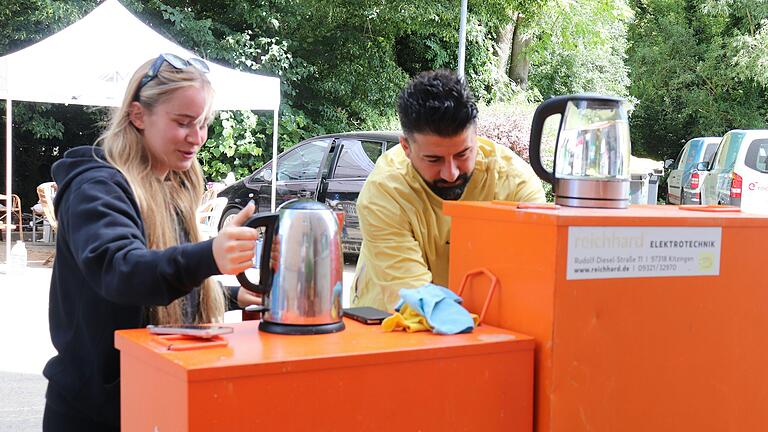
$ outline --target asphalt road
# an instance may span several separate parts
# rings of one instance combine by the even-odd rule
[[[0,371],[0,432],[15,432],[40,431],[42,427],[42,415],[45,402],[44,397],[47,380],[40,374],[13,373]]]
[[[46,362],[55,352],[50,342],[48,327],[48,297],[51,269],[43,266],[34,253],[30,253],[30,267],[18,271],[8,272],[5,267],[3,258],[0,262],[0,326],[3,332],[0,342],[0,432],[11,431],[15,432],[40,431],[42,426],[42,417],[45,401],[44,397],[47,380],[42,376],[41,372]],[[45,251],[41,251],[43,256],[49,254]]]

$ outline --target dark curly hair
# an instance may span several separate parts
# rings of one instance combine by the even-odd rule
[[[478,112],[475,100],[465,80],[457,76],[454,72],[448,70],[424,71],[408,83],[399,96],[398,105],[398,113],[403,133],[407,135],[414,133],[424,133],[436,135],[443,137],[452,137],[462,132],[468,127],[475,124]]]

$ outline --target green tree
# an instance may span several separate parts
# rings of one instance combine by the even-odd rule
[[[223,0],[216,2],[195,2],[187,0],[123,0],[123,4],[156,31],[210,60],[245,71],[270,74],[280,77],[283,100],[279,116],[278,142],[283,150],[314,134],[347,130],[388,128],[395,123],[395,99],[406,80],[425,69],[456,68],[459,24],[459,2],[388,0]],[[509,29],[524,31],[523,26],[514,26],[523,16],[530,27],[554,25],[544,20],[548,13],[569,24],[556,32],[535,32],[540,44],[528,51],[516,51],[532,58],[534,85],[559,89],[558,82],[578,82],[569,88],[590,90],[622,87],[622,74],[611,81],[610,72],[618,70],[611,61],[621,57],[622,45],[614,40],[623,38],[618,25],[623,18],[612,18],[601,9],[591,14],[588,7],[552,6],[555,0],[491,0],[469,2],[466,76],[475,94],[485,103],[515,99],[517,91],[505,68],[498,68],[503,59],[498,40]],[[207,178],[217,180],[232,170],[240,177],[271,158],[272,114],[260,112],[222,112],[212,125],[209,142],[200,153]],[[50,161],[71,146],[91,143],[99,133],[96,124],[106,117],[103,109],[19,103],[16,109],[17,138],[25,145],[44,146]],[[71,24],[98,5],[96,1],[11,0],[0,4],[0,53],[4,54],[26,46]],[[610,43],[569,57],[568,50],[593,43],[606,29],[613,31]],[[607,45],[612,51],[598,62],[577,58],[601,53]],[[586,31],[585,19],[601,21],[592,34]],[[588,0],[585,4],[603,7],[608,0]],[[579,73],[597,69],[603,72],[586,76]],[[560,68],[552,64],[567,65],[569,60],[573,66]],[[558,53],[543,55],[557,47]]]
[[[531,60],[531,83],[537,92],[544,96],[588,92],[624,96],[628,93],[629,71],[625,63],[627,44],[627,25],[632,15],[631,10],[624,0],[588,0],[579,2],[549,2],[540,15],[536,25],[538,36],[529,53]]]
[[[530,1],[515,5],[507,14],[514,18],[496,32],[496,49],[498,56],[497,70],[506,72],[509,77],[520,86],[531,90],[535,99],[555,95],[589,91],[619,95],[626,95],[629,82],[627,68],[624,62],[626,55],[626,28],[631,16],[631,10],[624,0],[584,0],[577,2],[545,1]]]
[[[757,65],[765,47],[760,41],[764,38],[768,8],[766,0],[713,0],[702,3],[694,0],[637,0],[633,3],[635,21],[629,32],[628,62],[631,72],[630,94],[638,101],[631,119],[633,144],[639,153],[658,158],[670,158],[675,156],[685,141],[696,136],[721,135],[732,128],[765,128],[767,109],[764,71]]]

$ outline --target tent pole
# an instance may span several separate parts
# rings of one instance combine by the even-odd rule
[[[11,174],[12,160],[12,101],[9,97],[6,101],[6,193],[6,201],[5,205],[6,217],[5,221],[6,239],[5,245],[6,251],[5,258],[6,272],[7,274],[10,261],[11,249],[11,240],[12,232],[10,226],[12,221],[11,217],[12,213],[12,176]],[[20,233],[22,229],[22,221],[18,221]]]
[[[279,108],[275,108],[273,118],[273,140],[272,177],[271,202],[271,211],[274,212],[276,207],[276,190],[277,168],[278,144],[278,114]]]

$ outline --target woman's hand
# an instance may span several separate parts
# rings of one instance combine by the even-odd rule
[[[255,210],[255,205],[253,201],[250,201],[247,206],[240,211],[232,220],[231,222],[220,230],[217,237],[213,241],[213,253],[216,264],[219,270],[223,274],[237,274],[242,272],[251,267],[255,251],[256,241],[258,237],[258,232],[256,229],[242,226],[253,214]]]

